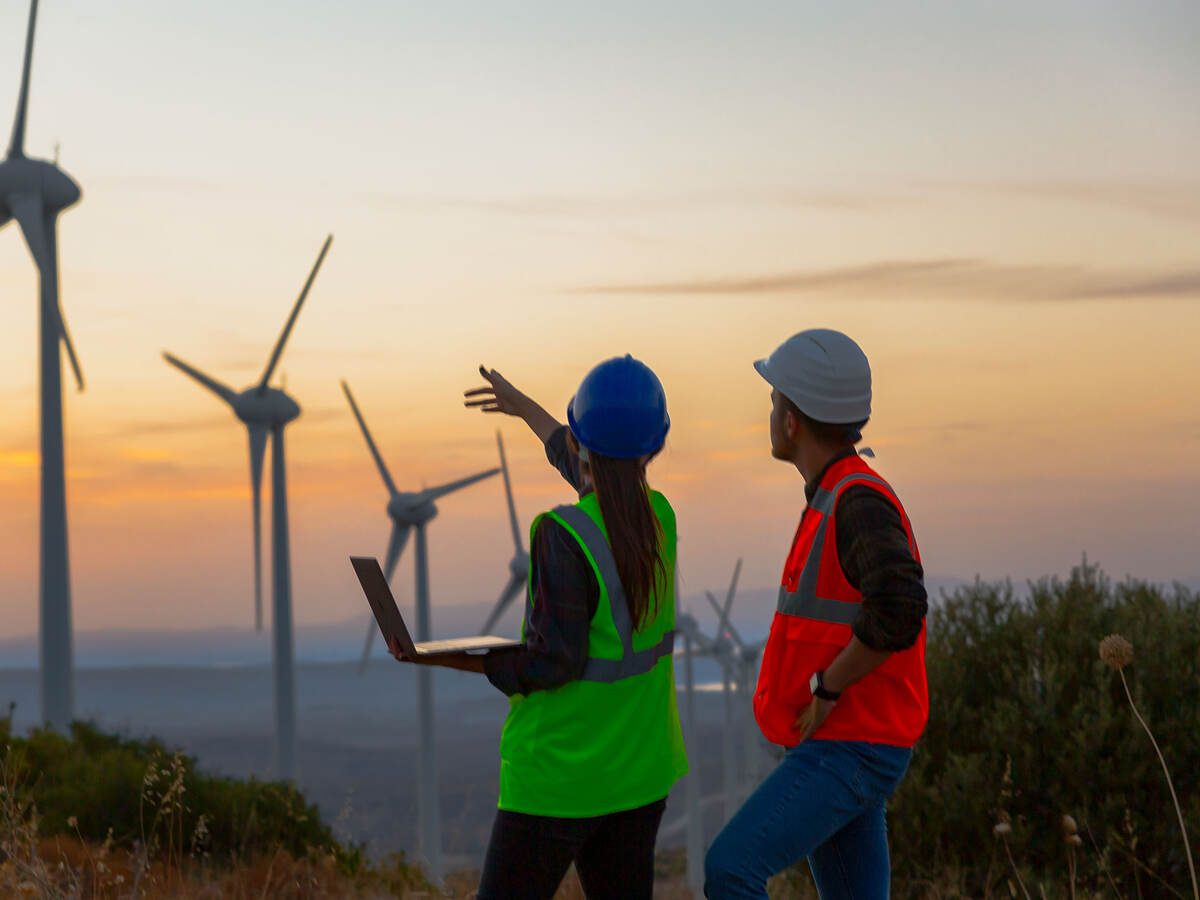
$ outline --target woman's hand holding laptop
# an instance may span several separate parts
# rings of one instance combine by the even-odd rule
[[[397,638],[391,636],[387,642],[389,651],[394,658],[403,662],[412,662],[425,665],[436,665],[471,672],[484,673],[484,653],[471,653],[464,651],[439,654],[435,656],[411,658],[404,652]]]

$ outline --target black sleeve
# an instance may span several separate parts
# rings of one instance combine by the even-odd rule
[[[578,457],[570,451],[567,445],[567,426],[563,425],[554,431],[546,442],[545,447],[548,460],[559,472],[562,476],[578,493],[582,490],[582,479]]]
[[[550,689],[580,678],[586,666],[590,623],[598,607],[599,586],[591,566],[578,542],[555,519],[542,518],[534,534],[531,548],[532,566],[531,594],[533,607],[528,615],[522,647],[490,653],[484,659],[485,674],[494,686],[507,695]]]
[[[863,644],[878,651],[899,651],[911,647],[918,637],[928,606],[922,566],[914,557],[898,509],[883,494],[869,487],[855,485],[846,489],[838,499],[835,517],[838,557],[848,582],[862,593],[862,608],[852,630]]]

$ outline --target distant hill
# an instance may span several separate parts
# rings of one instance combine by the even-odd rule
[[[109,629],[79,632],[75,636],[76,666],[84,667],[141,666],[235,666],[265,664],[271,660],[271,634],[269,625],[261,634],[243,626],[188,630]],[[361,654],[368,621],[364,616],[325,624],[297,626],[295,636],[297,661],[326,663],[356,661]],[[752,642],[766,637],[777,600],[777,587],[762,587],[739,590],[732,609],[732,621],[744,640]],[[488,604],[457,605],[433,608],[433,638],[460,636],[476,633],[491,610]],[[0,639],[0,668],[35,668],[38,660],[36,634]],[[705,633],[714,634],[718,619],[702,593],[685,590],[682,606],[694,615]],[[959,587],[970,584],[974,580],[934,575],[925,579],[930,598],[935,604]],[[516,637],[520,624],[520,604],[514,604],[495,628],[495,633]],[[1200,591],[1200,575],[1179,582],[1194,591]],[[385,658],[382,641],[374,641],[373,658]],[[1018,595],[1025,592],[1025,581],[1013,582]]]
[[[260,634],[250,628],[230,626],[190,630],[146,629],[107,629],[77,632],[75,636],[75,660],[78,667],[149,666],[240,666],[270,663],[271,655],[271,633],[269,625]],[[363,616],[325,624],[298,625],[295,632],[296,658],[304,662],[348,662],[360,658],[367,627],[366,612]],[[765,638],[776,606],[778,589],[773,586],[739,590],[732,609],[732,621],[746,642]],[[476,634],[492,608],[487,604],[458,605],[435,607],[432,612],[434,638]],[[31,634],[0,639],[0,668],[35,668],[38,663],[37,637]],[[702,593],[684,590],[683,604],[697,619],[704,633],[714,634],[718,619]],[[520,604],[514,604],[495,628],[497,634],[516,636],[520,629]],[[949,592],[968,580],[931,576],[926,580],[930,595],[936,603],[943,589]],[[373,657],[382,658],[387,654],[380,640],[375,639]],[[402,607],[406,617],[411,613]]]
[[[77,632],[75,636],[75,662],[79,667],[142,666],[240,666],[270,662],[272,633],[269,620],[261,633],[250,628],[230,626],[187,630],[149,629],[108,629]],[[325,624],[304,624],[296,626],[294,636],[297,660],[310,662],[343,662],[359,659],[366,633],[367,615],[364,611],[364,616]],[[460,605],[433,609],[434,638],[476,633],[490,610],[485,607]],[[0,639],[0,668],[28,668],[37,666],[37,640],[35,634]],[[377,633],[373,653],[382,658],[387,653]],[[513,630],[517,629],[519,620],[514,616]]]

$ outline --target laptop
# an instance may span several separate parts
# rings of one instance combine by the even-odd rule
[[[394,635],[408,659],[414,660],[464,652],[483,654],[495,649],[523,646],[523,642],[490,635],[429,641],[414,643],[394,599],[377,559],[372,557],[351,557],[351,562],[370,605],[385,641]]]

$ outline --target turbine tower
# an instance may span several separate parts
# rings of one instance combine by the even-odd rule
[[[80,200],[81,190],[55,163],[26,157],[24,148],[32,57],[38,0],[31,0],[21,84],[10,142],[4,159],[0,164],[0,227],[16,219],[38,270],[40,292],[39,337],[40,389],[40,537],[39,616],[40,695],[42,720],[58,731],[65,733],[73,717],[73,663],[63,427],[63,409],[60,343],[65,344],[79,391],[85,385],[60,305],[57,217]]]
[[[766,643],[765,639],[752,645],[745,644],[730,619],[730,609],[742,563],[739,558],[723,609],[710,592],[706,595],[718,616],[720,633],[724,642],[724,658],[727,724],[726,733],[732,736],[733,719],[729,705],[733,700],[729,692],[730,674],[735,678],[738,698],[736,702],[743,720],[740,726],[743,738],[743,745],[736,780],[739,796],[737,802],[742,802],[752,790],[754,780],[758,777],[755,752],[759,745],[759,731],[753,715],[753,698],[759,657]]]
[[[438,513],[434,500],[498,473],[501,469],[495,468],[440,486],[412,493],[398,491],[346,382],[341,383],[344,391],[389,494],[387,512],[393,523],[383,572],[389,582],[412,530],[416,530],[415,586],[416,600],[416,641],[431,640],[427,543],[426,528]],[[442,875],[438,775],[435,753],[431,667],[420,664],[417,668],[417,697],[421,735],[417,774],[418,812],[420,823],[420,848],[434,883],[440,883]],[[377,626],[373,618],[369,621],[359,673],[365,670]]]
[[[514,504],[509,474],[500,431],[497,430],[497,439],[508,505],[510,521],[515,547],[515,553],[508,565],[510,574],[509,580],[502,592],[496,605],[486,621],[480,633],[484,635],[488,634],[513,600],[522,593],[528,580],[530,561],[530,555],[524,548]]]
[[[740,694],[745,690],[746,679],[741,664],[741,651],[744,646],[728,618],[743,560],[738,558],[723,609],[711,592],[706,592],[706,597],[717,613],[719,622],[719,629],[714,654],[722,666],[725,721],[723,736],[723,786],[725,797],[725,821],[730,820],[737,808],[738,783],[736,758],[737,750],[734,744],[736,714],[732,680],[736,677]]]
[[[677,556],[675,575],[676,630],[682,634],[684,647],[682,653],[685,669],[685,696],[684,725],[686,746],[698,748],[700,744],[695,715],[694,680],[693,659],[695,655],[712,653],[715,643],[701,632],[695,618],[689,613],[680,611],[681,600],[679,568]],[[685,809],[683,824],[686,829],[686,880],[689,887],[699,896],[703,886],[704,851],[702,805],[700,794],[700,768],[697,754],[685,780],[684,791]]]
[[[275,736],[275,776],[284,780],[294,780],[296,776],[295,741],[296,734],[290,563],[284,446],[284,427],[300,415],[300,406],[282,390],[269,387],[269,381],[275,370],[299,313],[333,239],[329,234],[284,327],[258,383],[239,393],[169,354],[163,353],[166,361],[188,375],[228,404],[234,413],[248,427],[254,528],[256,627],[262,629],[261,578],[261,488],[263,465],[268,435],[272,444],[272,530],[273,534],[272,581]]]

